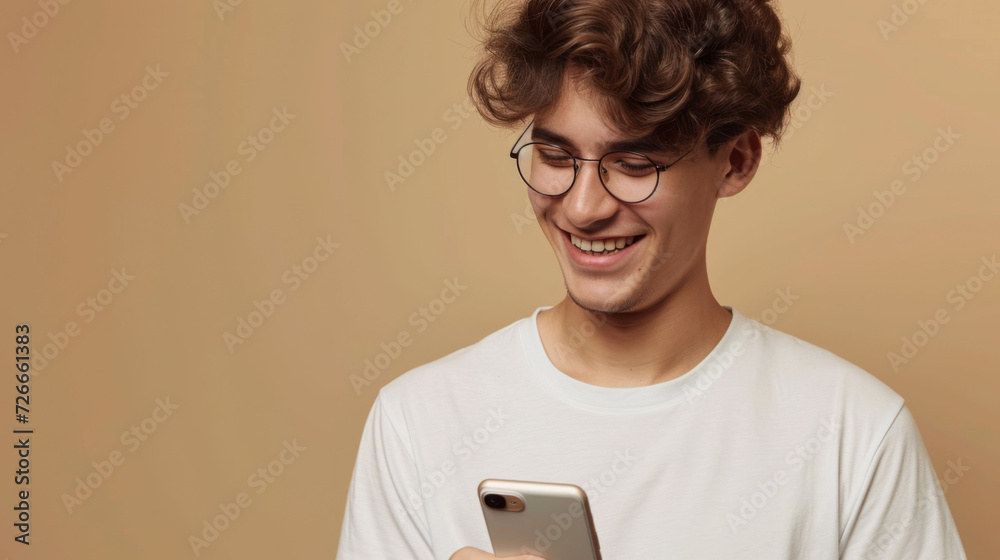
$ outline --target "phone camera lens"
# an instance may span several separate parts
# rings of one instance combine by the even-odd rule
[[[497,494],[487,494],[484,498],[484,502],[488,507],[496,509],[504,509],[506,504],[506,499],[504,496]]]

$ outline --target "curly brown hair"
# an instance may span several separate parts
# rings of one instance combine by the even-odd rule
[[[550,108],[558,98],[566,69],[581,69],[582,82],[599,94],[602,110],[615,128],[633,137],[649,137],[665,152],[680,153],[705,142],[713,155],[722,144],[751,128],[778,144],[790,105],[799,92],[800,81],[786,59],[791,45],[769,0],[502,0],[493,10],[481,16],[483,32],[479,38],[483,51],[468,80],[468,93],[481,116],[491,125],[510,127]],[[473,0],[474,11],[480,0]]]

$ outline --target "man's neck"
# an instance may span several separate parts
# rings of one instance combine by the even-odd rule
[[[723,337],[732,319],[732,314],[716,301],[705,283],[703,288],[674,293],[651,307],[638,312],[616,313],[594,313],[582,308],[568,297],[552,308],[538,313],[538,328],[546,353],[558,370],[582,382],[605,387],[639,387],[667,381],[682,375],[701,362]]]

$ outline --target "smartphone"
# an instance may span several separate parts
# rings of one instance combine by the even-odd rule
[[[501,557],[529,554],[550,560],[601,560],[600,548],[586,493],[577,485],[493,479],[485,479],[478,486],[479,499],[495,555]]]

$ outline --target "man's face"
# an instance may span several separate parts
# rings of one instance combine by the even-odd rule
[[[553,247],[561,268],[569,297],[580,307],[596,312],[614,313],[643,310],[686,285],[707,280],[704,270],[704,252],[716,200],[729,168],[725,147],[711,158],[703,144],[686,157],[660,173],[658,186],[651,197],[637,204],[619,202],[601,185],[597,162],[583,162],[575,182],[568,193],[558,198],[548,198],[528,189],[529,198],[541,228]],[[577,157],[597,159],[604,155],[601,144],[627,139],[603,122],[593,94],[580,90],[567,81],[556,104],[546,111],[535,116],[534,128],[543,128],[564,137],[570,144],[561,146]],[[572,244],[571,235],[587,239],[634,238],[633,243],[611,255],[588,255]],[[671,164],[683,154],[645,153],[657,164]],[[531,141],[549,141],[540,137]]]

